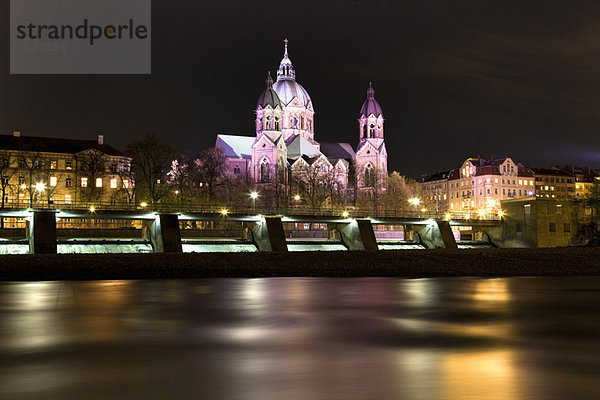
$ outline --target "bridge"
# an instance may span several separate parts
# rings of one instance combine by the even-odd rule
[[[153,252],[182,252],[186,243],[211,245],[218,251],[225,251],[226,245],[236,244],[253,246],[259,251],[286,251],[299,243],[309,246],[337,245],[336,249],[378,251],[384,243],[398,243],[418,245],[423,248],[459,248],[456,238],[451,227],[468,227],[477,232],[482,240],[471,242],[493,244],[492,236],[498,236],[498,228],[502,227],[503,218],[480,216],[473,218],[466,214],[446,214],[416,211],[379,211],[352,209],[310,209],[301,207],[283,208],[257,213],[254,208],[227,209],[220,207],[204,207],[200,209],[171,206],[151,209],[147,206],[128,209],[113,207],[87,207],[75,206],[55,208],[48,206],[44,208],[10,208],[0,209],[0,218],[25,221],[25,238],[0,237],[0,244],[19,244],[28,246],[28,253],[43,254],[57,253],[57,245],[73,243],[104,244],[134,243],[149,244]],[[57,237],[57,221],[79,221],[138,221],[142,229],[132,237],[130,232],[126,234],[126,238],[115,238],[115,231],[124,232],[117,229],[95,229],[91,240]],[[228,223],[238,223],[239,233],[236,238],[216,238],[200,241],[184,238],[188,232],[185,228],[182,236],[182,225],[195,222]],[[314,240],[306,239],[302,240],[292,239],[288,227],[294,224],[317,224],[326,228],[326,237]],[[376,237],[380,234],[378,227],[400,227],[402,240],[387,240]],[[78,229],[74,229],[67,234],[75,237]]]

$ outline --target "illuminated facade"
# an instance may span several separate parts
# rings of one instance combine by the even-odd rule
[[[521,164],[515,163],[510,157],[495,158],[485,160],[478,157],[466,159],[460,167],[439,175],[423,178],[421,182],[421,187],[430,202],[437,204],[439,212],[460,212],[468,214],[494,214],[501,210],[500,201],[508,199],[534,197],[534,175],[532,171]]]
[[[315,138],[315,112],[312,101],[307,91],[296,80],[296,72],[289,57],[286,39],[283,58],[280,63],[275,83],[268,74],[265,84],[265,88],[258,99],[255,111],[255,136],[217,135],[216,146],[222,149],[226,157],[226,169],[229,174],[263,186],[289,185],[298,180],[314,178],[319,182],[327,182],[338,190],[345,191],[350,184],[349,174],[353,174],[352,163],[357,164],[356,177],[360,186],[368,186],[365,177],[374,176],[376,171],[387,176],[387,157],[383,137],[383,116],[380,106],[374,98],[374,90],[370,85],[365,103],[362,108],[359,123],[360,140],[356,153],[349,143],[340,143],[318,142]]]
[[[98,141],[21,136],[18,131],[11,135],[0,135],[0,174],[2,178],[1,183],[3,206],[30,207],[49,205],[103,204],[116,206],[130,203],[133,199],[133,178],[130,171],[131,158],[111,146],[104,144],[103,135],[98,135]]]

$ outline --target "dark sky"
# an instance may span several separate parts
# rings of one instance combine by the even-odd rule
[[[152,2],[152,75],[46,75],[9,75],[9,1],[0,0],[0,133],[21,130],[22,135],[91,138],[102,132],[108,143],[123,148],[130,140],[151,132],[190,150],[213,146],[217,133],[253,135],[253,111],[268,69],[275,72],[282,56],[284,37],[290,39],[289,50],[299,82],[308,90],[315,106],[315,138],[319,141],[345,141],[356,145],[358,137],[356,120],[370,80],[386,117],[385,135],[389,156],[389,169],[411,176],[454,167],[470,156],[508,155],[530,166],[548,166],[562,162],[600,167],[600,1],[505,0],[499,1],[464,0],[450,1],[416,0],[375,1],[349,0],[264,2],[256,1],[215,1],[169,0]]]

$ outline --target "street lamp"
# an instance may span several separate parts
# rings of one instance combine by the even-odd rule
[[[253,212],[255,212],[255,206],[256,200],[259,196],[258,192],[254,191],[253,190],[250,194],[250,198],[252,199],[253,208]]]
[[[421,201],[419,200],[421,199],[414,197],[416,198],[411,198],[407,201],[412,205],[415,206],[415,207],[419,205]]]
[[[43,192],[45,190],[46,186],[43,182],[39,182],[35,184],[35,187],[36,191],[41,192]]]
[[[294,197],[295,202],[296,201],[300,201],[301,199],[300,195],[298,194],[297,193]]]

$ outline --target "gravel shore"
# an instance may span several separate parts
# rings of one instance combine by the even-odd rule
[[[600,248],[555,248],[545,249],[398,250],[373,252],[361,251],[266,253],[197,253],[175,254],[70,254],[48,255],[0,255],[0,281],[74,280],[151,279],[233,277],[278,277],[291,276],[314,277],[413,277],[475,276],[488,277],[519,276],[553,276],[600,275]]]

